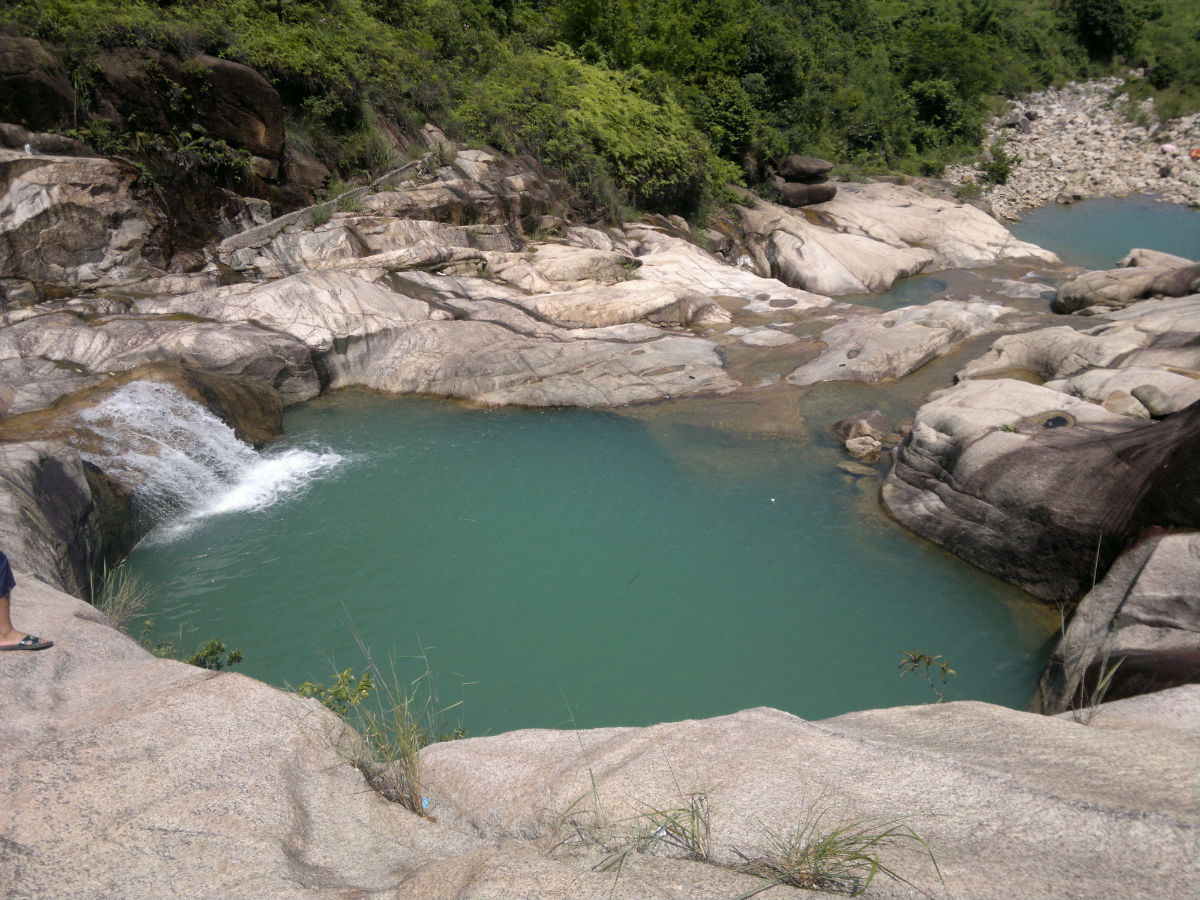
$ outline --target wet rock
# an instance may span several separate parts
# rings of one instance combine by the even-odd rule
[[[846,440],[844,445],[847,452],[856,459],[869,463],[878,462],[882,449],[882,441],[868,435],[857,436]]]
[[[1083,598],[1046,666],[1039,683],[1040,701],[1046,713],[1059,713],[1073,708],[1087,715],[1103,671],[1116,670],[1104,698],[1111,700],[1152,692],[1194,681],[1200,677],[1200,532],[1151,536],[1122,555],[1105,577]]]
[[[881,411],[876,409],[861,412],[836,422],[832,427],[835,434],[843,441],[862,436],[868,436],[882,441],[889,430],[887,419]]]
[[[857,478],[876,476],[880,473],[876,468],[859,462],[845,461],[838,462],[838,469],[845,474]]]
[[[290,404],[317,396],[320,387],[308,347],[287,335],[243,322],[224,324],[216,322],[122,315],[89,322],[66,312],[33,317],[0,330],[0,357],[30,361],[44,360],[63,371],[66,377],[55,375],[48,384],[40,380],[50,371],[27,361],[24,369],[8,368],[14,395],[7,409],[12,413],[42,408],[62,394],[82,388],[99,377],[109,376],[148,363],[171,360],[194,364],[216,373],[238,376],[277,388]],[[83,382],[73,382],[71,376],[81,376]]]
[[[0,470],[5,474],[0,483],[0,531],[4,536],[4,550],[15,567],[35,575],[61,590],[83,597],[89,586],[91,574],[99,565],[101,550],[99,519],[82,462],[77,453],[59,444],[40,440],[27,442],[0,443]]]

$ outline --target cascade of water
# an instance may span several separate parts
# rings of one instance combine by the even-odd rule
[[[259,453],[237,438],[233,430],[209,411],[168,384],[133,382],[119,389],[80,417],[100,440],[98,448],[82,453],[85,458],[134,487],[136,511],[165,537],[185,531],[189,522],[212,515],[234,511],[260,509],[303,490],[314,478],[338,465],[344,458],[326,448]]]

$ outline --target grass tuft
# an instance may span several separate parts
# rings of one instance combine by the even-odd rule
[[[91,591],[93,605],[104,615],[118,627],[122,627],[153,599],[154,591],[122,565],[109,570],[106,564],[98,580],[93,576]]]
[[[739,896],[736,900],[744,900],[776,885],[856,895],[866,890],[877,875],[881,874],[917,890],[915,886],[881,859],[881,852],[902,843],[916,843],[928,855],[940,880],[941,874],[929,846],[906,822],[906,817],[871,816],[834,820],[832,806],[828,801],[820,800],[808,810],[793,829],[786,832],[764,829],[766,841],[759,853],[752,857],[734,850],[744,860],[741,871],[766,879],[764,884]]]

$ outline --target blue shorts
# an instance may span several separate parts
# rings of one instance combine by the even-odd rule
[[[8,595],[15,586],[16,582],[7,558],[3,552],[0,552],[0,597]]]

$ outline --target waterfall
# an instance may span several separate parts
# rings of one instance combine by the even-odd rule
[[[99,441],[80,455],[134,489],[135,511],[157,538],[171,539],[185,532],[200,519],[219,514],[262,509],[303,492],[318,476],[335,468],[344,458],[328,448],[290,448],[260,453],[236,437],[233,430],[212,413],[170,385],[138,381],[124,386],[79,416]]]

